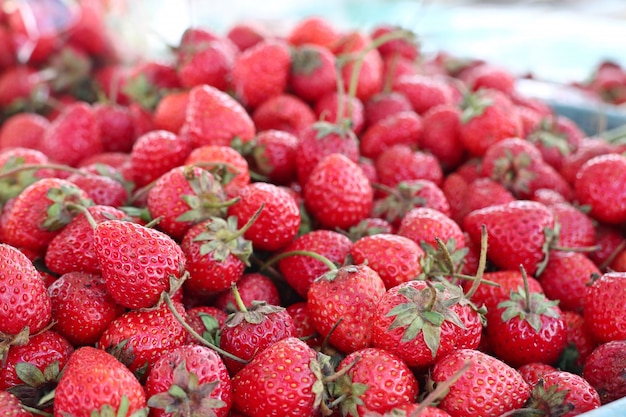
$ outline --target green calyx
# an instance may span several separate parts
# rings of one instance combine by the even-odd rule
[[[48,231],[55,231],[60,229],[67,225],[79,212],[78,208],[82,207],[84,208],[93,205],[92,201],[83,197],[80,189],[76,186],[63,184],[59,187],[49,189],[46,195],[47,199],[52,203],[48,206],[46,219],[41,226]]]
[[[197,223],[212,217],[220,217],[224,216],[227,207],[236,203],[240,199],[233,199],[225,201],[223,189],[221,185],[210,172],[203,170],[198,174],[194,170],[194,166],[188,166],[184,169],[183,174],[193,190],[193,194],[182,195],[181,197],[189,207],[189,210],[180,215],[176,220],[180,222],[192,222]]]
[[[53,393],[60,377],[59,361],[55,361],[48,365],[43,372],[38,368],[29,362],[20,362],[15,365],[15,371],[18,377],[23,383],[6,389],[17,397],[25,406],[30,407],[34,409],[43,410],[52,406],[53,402],[53,398],[48,395]]]
[[[487,97],[480,91],[473,93],[466,93],[463,98],[461,105],[462,110],[461,117],[461,122],[464,124],[468,123],[471,120],[482,115],[488,107],[493,104],[493,100]]]

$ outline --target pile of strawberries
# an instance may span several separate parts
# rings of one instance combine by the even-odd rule
[[[319,17],[303,18],[281,35],[247,22],[234,25],[224,36],[203,28],[189,28],[171,52],[171,61],[121,64],[92,3],[85,1],[69,29],[30,40],[30,54],[23,57],[23,10],[4,10],[0,16],[0,102],[3,120],[0,136],[0,416],[214,416],[223,417],[314,416],[575,416],[626,396],[626,182],[624,146],[585,136],[574,121],[555,114],[544,102],[518,94],[513,74],[490,63],[460,60],[447,55],[423,56],[415,37],[408,31],[381,24],[370,31],[339,28]]]

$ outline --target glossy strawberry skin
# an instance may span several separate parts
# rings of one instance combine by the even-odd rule
[[[559,391],[567,391],[563,402],[574,405],[573,409],[563,415],[563,417],[574,417],[578,415],[597,408],[601,406],[600,398],[597,391],[585,380],[581,376],[567,372],[561,371],[556,371],[543,375],[544,387],[547,389],[555,385],[557,386]]]
[[[465,247],[465,239],[462,231],[458,224],[444,214],[431,208],[425,207],[417,207],[407,213],[400,224],[397,233],[412,240],[418,244],[426,243],[434,247],[437,247],[435,236],[444,242],[448,242],[453,239],[457,249]]]
[[[490,281],[497,284],[497,286],[481,284],[476,291],[472,294],[471,299],[478,307],[484,306],[490,311],[496,309],[498,304],[507,299],[512,291],[516,291],[524,288],[523,279],[520,270],[503,270],[499,271],[487,272],[483,275],[484,280]],[[539,281],[535,278],[531,276],[527,276],[528,286],[530,292],[536,292],[543,293],[542,287]],[[467,283],[466,287],[468,290],[472,283]]]
[[[279,292],[277,287],[273,280],[267,276],[257,272],[251,272],[249,273],[244,273],[237,283],[237,288],[242,301],[247,308],[251,307],[254,301],[263,301],[267,304],[276,306],[281,305]],[[212,305],[226,312],[230,313],[236,310],[236,303],[233,291],[229,289],[219,294]]]
[[[177,243],[164,233],[135,223],[118,220],[110,220],[98,224],[94,232],[94,242],[98,261],[109,292],[117,303],[129,308],[143,308],[155,305],[163,291],[168,291],[170,275],[180,278],[185,266],[185,256]]]
[[[253,151],[255,170],[259,173],[268,177],[272,183],[281,185],[288,184],[296,179],[296,151],[298,146],[299,138],[288,132],[271,129],[259,132],[256,138],[257,145]]]
[[[448,171],[458,166],[466,155],[460,139],[460,132],[461,126],[460,115],[460,111],[456,106],[450,105],[442,105],[433,107],[428,111],[422,115],[422,122],[423,128],[422,137],[420,141],[420,147],[436,156],[444,168]]]
[[[360,145],[361,155],[365,157],[374,159],[381,154],[384,149],[396,144],[402,144],[416,147],[420,144],[423,127],[421,117],[416,113],[412,111],[403,111],[389,116],[375,124],[370,125],[365,131],[360,138]]]
[[[600,396],[600,400],[603,405],[626,396],[626,379],[623,371],[626,366],[626,342],[622,340],[609,342],[600,345],[594,349],[585,362],[582,373],[583,378],[591,384],[596,390]]]
[[[2,129],[0,131],[0,149],[6,149],[16,147],[22,147],[32,149],[38,149],[44,133],[49,127],[50,123],[45,117],[35,113],[18,113],[4,120]]]
[[[289,80],[289,86],[297,96],[309,102],[314,102],[336,89],[336,80],[335,57],[327,47],[308,43],[295,47],[292,53],[292,59]]]
[[[294,336],[306,342],[310,346],[314,348],[318,348],[322,346],[323,339],[315,328],[306,301],[299,301],[301,302],[296,302],[286,307],[286,311],[291,315],[294,323]]]
[[[376,170],[380,184],[395,188],[400,182],[421,179],[429,180],[439,186],[443,183],[443,171],[437,159],[432,155],[428,153],[414,150],[409,146],[402,144],[397,144],[389,147],[382,152],[375,161]]]
[[[34,417],[34,414],[27,411],[22,408],[22,404],[19,399],[9,392],[2,390],[0,392],[0,414],[6,417]]]
[[[250,172],[247,160],[236,150],[230,146],[220,145],[203,145],[192,150],[185,161],[185,165],[197,165],[219,176],[226,177],[227,180],[220,181],[228,197],[236,197],[244,187],[250,183]]]
[[[463,366],[466,361],[470,363],[470,367],[450,388],[447,394],[439,403],[439,407],[446,411],[453,417],[463,417],[476,414],[487,417],[496,417],[506,412],[522,407],[530,395],[530,387],[516,370],[497,359],[481,352],[469,349],[460,349],[450,353],[439,360],[432,369],[431,376],[436,383],[440,383],[448,379]]]
[[[316,117],[314,112],[310,105],[296,96],[284,93],[269,98],[256,107],[252,114],[252,118],[256,127],[259,132],[274,129],[290,133],[298,137],[306,129],[316,121]]]
[[[146,400],[143,388],[135,377],[127,368],[111,355],[101,350],[90,347],[83,347],[76,350],[70,358],[56,390],[54,405],[54,417],[62,417],[67,413],[77,417],[88,417],[94,409],[100,410],[102,406],[107,404],[117,410],[123,395],[127,396],[129,403],[129,413],[134,412],[146,406]]]
[[[622,296],[626,291],[626,273],[616,272],[610,272],[603,275],[591,284],[585,295],[583,305],[583,315],[592,335],[598,342],[603,343],[615,340],[622,340],[626,338],[626,306],[623,302]]]

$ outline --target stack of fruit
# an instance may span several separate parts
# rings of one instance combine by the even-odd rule
[[[423,56],[413,34],[382,24],[370,31],[341,29],[318,17],[302,18],[281,37],[247,23],[236,24],[224,36],[203,28],[188,28],[167,62],[143,61],[129,67],[118,64],[98,24],[75,24],[43,52],[18,61],[19,9],[0,15],[0,35],[5,36],[0,93],[4,120],[0,135],[0,415],[107,416],[428,416],[577,415],[626,396],[626,272],[626,159],[623,146],[584,135],[574,121],[555,114],[547,104],[517,93],[513,74],[485,62]],[[53,66],[67,52],[88,65],[74,74],[75,65]]]

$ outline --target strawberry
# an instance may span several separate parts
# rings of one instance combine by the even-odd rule
[[[292,52],[291,65],[289,79],[289,86],[295,95],[308,102],[316,102],[324,96],[330,94],[335,91],[337,86],[336,59],[332,53],[327,47],[310,43],[306,43],[293,48]]]
[[[562,202],[550,205],[555,217],[555,221],[560,225],[559,237],[557,243],[559,247],[566,248],[578,248],[585,249],[593,247],[596,243],[595,228],[593,221],[587,214],[580,209],[566,202]]]
[[[56,389],[54,405],[54,417],[61,417],[68,414],[78,417],[88,417],[95,411],[109,411],[115,413],[120,409],[126,409],[129,415],[147,406],[143,388],[133,374],[121,363],[111,355],[101,350],[90,347],[83,347],[78,349],[72,354]]]
[[[275,184],[288,184],[296,180],[296,154],[299,141],[299,138],[285,131],[275,130],[266,130],[258,133],[255,139],[255,145],[251,152],[253,171],[267,177],[269,181]]]
[[[613,224],[619,224],[626,221],[626,195],[621,185],[626,177],[626,157],[614,154],[593,157],[585,163],[577,173],[574,185],[576,198],[581,204],[590,206],[590,216],[602,222]]]
[[[435,283],[419,280],[412,280],[393,287],[386,292],[375,308],[376,312],[373,318],[372,346],[388,350],[401,358],[412,368],[423,368],[431,365],[444,355],[457,349],[466,343],[477,346],[480,339],[480,331],[482,327],[480,320],[476,320],[477,329],[467,328],[460,316],[469,316],[465,306],[461,304],[464,297],[460,288],[442,283]],[[463,340],[469,337],[475,337],[475,341]]]
[[[136,140],[130,153],[133,179],[137,187],[142,187],[154,181],[162,175],[174,168],[182,165],[192,150],[192,143],[187,139],[168,131],[162,130],[155,130],[141,136]]]
[[[613,227],[606,225],[598,224],[595,229],[595,239],[597,250],[588,253],[589,258],[604,272],[604,270],[622,250],[624,244],[626,246],[626,240],[622,234]]]
[[[239,372],[232,378],[233,396],[233,410],[249,417],[310,416],[316,415],[320,407],[321,401],[321,392],[317,390],[320,380],[319,372],[320,366],[316,359],[316,352],[300,340],[293,337],[281,340],[272,345],[259,354]],[[274,377],[280,375],[280,380]]]
[[[584,298],[580,295],[586,293],[588,285],[590,284],[594,276],[600,276],[601,272],[595,264],[583,253],[577,252],[555,251],[551,254],[545,269],[539,277],[541,285],[547,297],[552,300],[559,300],[559,307],[563,310],[582,312]]]
[[[172,92],[163,96],[159,102],[153,113],[153,119],[155,130],[166,130],[175,133],[179,133],[185,121],[186,108],[189,102],[189,90],[185,90],[178,92]]]
[[[479,242],[480,225],[485,224],[488,230],[490,243],[488,250],[488,258],[497,266],[502,269],[516,270],[522,264],[529,275],[540,274],[548,258],[546,251],[550,246],[551,238],[553,240],[554,216],[551,210],[543,204],[531,201],[515,201],[508,203],[493,206],[473,211],[464,218],[464,229],[475,243]]]
[[[568,345],[561,357],[559,361],[559,367],[564,370],[581,374],[583,366],[588,357],[598,344],[593,338],[582,314],[565,310],[563,316],[567,326],[567,339]]]
[[[485,417],[496,417],[508,412],[522,407],[529,397],[531,390],[529,386],[517,371],[498,359],[476,350],[466,349],[459,349],[444,356],[436,362],[431,371],[431,379],[438,384],[444,382],[463,367],[465,363],[469,361],[469,369],[460,376],[458,380],[451,385],[448,392],[440,401],[438,407],[449,413],[452,417],[463,417],[473,415],[479,415]]]
[[[397,144],[389,147],[381,152],[375,162],[376,170],[380,183],[389,187],[395,187],[402,181],[422,179],[429,180],[439,186],[443,183],[443,171],[438,161],[433,155],[420,151],[416,151],[404,144]]]
[[[294,46],[300,46],[306,44],[312,44],[330,48],[336,44],[340,37],[340,31],[328,20],[320,16],[310,16],[301,19],[295,23],[287,35],[287,39],[290,44]]]
[[[97,344],[98,348],[113,354],[121,361],[134,373],[142,379],[164,352],[183,345],[186,340],[186,331],[175,316],[172,311],[176,311],[181,318],[185,313],[183,305],[174,301],[172,305],[172,310],[164,302],[152,308],[131,310],[114,319],[104,331]]]
[[[224,325],[229,315],[224,311],[218,308],[211,306],[198,306],[187,309],[186,313],[186,321],[189,326],[199,334],[202,338],[211,342],[215,342],[218,331]],[[201,344],[191,333],[187,333],[186,344]]]
[[[371,348],[365,348],[353,352],[345,357],[338,365],[337,372],[348,371],[331,385],[330,391],[335,398],[344,397],[339,406],[344,415],[363,416],[372,411],[382,413],[390,410],[397,406],[412,403],[416,398],[419,388],[417,380],[406,364],[397,356],[383,349]]]
[[[19,399],[8,391],[0,390],[0,414],[6,417],[33,417],[35,415],[27,411],[23,408],[22,404]]]
[[[433,76],[419,75],[401,76],[393,82],[393,91],[399,92],[407,97],[411,103],[413,110],[421,115],[425,113],[432,108],[441,105],[453,104],[453,95],[452,88],[445,82]]]
[[[235,59],[231,74],[234,91],[239,100],[247,107],[254,108],[269,98],[285,92],[287,87],[291,63],[291,57],[288,43],[274,39],[268,39],[262,41],[238,55]]]
[[[371,97],[371,98],[364,103],[364,112],[366,125],[370,126],[375,124],[393,114],[406,111],[411,111],[413,110],[410,102],[406,96],[398,92],[392,91],[383,91]]]
[[[69,223],[76,213],[71,207],[72,203],[84,206],[90,205],[87,194],[69,181],[55,178],[43,178],[26,187],[16,198],[3,223],[3,241],[11,246],[28,248],[36,252],[42,253],[54,237],[60,233],[61,229]]]
[[[76,173],[71,175],[66,179],[81,189],[86,192],[88,196],[94,204],[115,207],[120,207],[125,205],[129,198],[129,192],[128,187],[120,181],[106,175],[94,174],[86,172],[84,173]],[[83,168],[87,171],[87,167]]]
[[[181,87],[179,78],[173,63],[167,63],[162,61],[150,60],[139,62],[132,66],[121,88],[122,92],[126,94],[129,98],[132,104],[138,105],[145,110],[153,110],[162,96],[169,90],[179,89]]]
[[[129,108],[115,104],[101,103],[93,105],[93,115],[100,131],[101,139],[104,151],[111,152],[130,152],[135,140],[135,130],[134,121],[130,112]]]
[[[292,318],[294,323],[294,328],[293,333],[295,337],[306,342],[306,344],[314,348],[321,348],[323,341],[323,339],[314,326],[311,315],[308,309],[307,301],[301,301],[292,304],[286,307],[286,310]]]
[[[622,296],[626,290],[626,273],[616,272],[607,272],[591,284],[584,296],[583,307],[583,315],[586,323],[589,328],[591,333],[596,341],[603,343],[615,340],[622,340],[626,338],[626,306],[623,302]]]
[[[147,378],[145,385],[145,390],[152,416],[158,417],[171,415],[178,412],[188,412],[217,417],[227,417],[232,404],[232,398],[230,378],[222,360],[216,352],[204,346],[185,345],[166,352],[156,361]],[[179,391],[185,396],[174,394],[175,389]]]
[[[191,141],[194,148],[204,145],[230,145],[236,137],[243,143],[251,141],[255,134],[255,127],[250,117],[243,106],[232,97],[216,88],[206,85],[200,85],[191,89],[185,117],[185,122],[182,127],[180,133],[187,136]]]
[[[375,312],[375,307],[385,292],[385,284],[377,273],[366,264],[344,266],[336,270],[332,270],[322,275],[312,282],[307,294],[307,306],[314,325],[318,332],[324,337],[328,337],[331,344],[346,354],[369,346],[372,335],[372,322]]]
[[[349,253],[352,243],[348,237],[335,231],[329,230],[317,229],[306,233],[293,240],[282,252],[287,254],[298,251],[306,251],[319,254],[336,264],[342,264],[345,258]],[[293,288],[301,297],[305,298],[312,282],[330,269],[324,262],[309,256],[295,254],[280,259],[277,265],[279,270],[291,288]]]
[[[537,362],[532,362],[527,364],[520,366],[517,370],[523,378],[531,387],[535,387],[540,380],[544,375],[558,370],[554,367],[545,363]]]
[[[59,117],[54,120],[49,128],[42,137],[40,149],[52,160],[59,163],[75,166],[83,159],[97,154],[105,150],[103,144],[101,131],[92,107],[84,103],[77,103],[65,107]]]
[[[196,43],[185,48],[184,52],[179,54],[179,60],[177,70],[181,85],[185,88],[189,89],[201,85],[209,85],[225,92],[230,85],[230,74],[233,68],[236,57],[238,53],[238,48],[228,39],[220,38],[206,42]]]
[[[131,309],[151,307],[156,304],[162,292],[170,289],[169,281],[171,277],[179,278],[185,269],[185,257],[183,252],[176,242],[162,232],[131,222],[119,220],[108,220],[98,224],[94,231],[94,244],[97,259],[109,293],[117,303]]]
[[[263,131],[273,129],[288,132],[298,137],[302,134],[302,132],[316,121],[315,113],[311,107],[301,99],[296,96],[288,94],[279,94],[264,101],[257,106],[252,114],[253,121],[258,131]]]
[[[224,362],[230,375],[236,375],[251,360],[264,350],[279,341],[294,336],[295,325],[291,316],[283,307],[267,304],[263,302],[256,302],[248,309],[243,304],[241,298],[237,302],[238,311],[229,316],[224,325],[220,330],[219,341],[221,349],[238,358],[243,359],[244,363],[234,360],[229,357],[224,357]]]
[[[544,160],[557,170],[561,170],[566,155],[576,152],[584,136],[583,131],[578,127],[574,121],[564,116],[550,116],[544,118],[539,122],[539,126],[527,136],[527,140],[533,142],[541,152]]]
[[[448,171],[458,166],[463,160],[465,156],[465,152],[460,140],[461,122],[461,113],[457,106],[449,104],[434,106],[422,115],[422,135],[419,143],[420,148],[433,154],[440,162],[444,169]]]
[[[626,378],[623,371],[626,367],[626,341],[621,340],[604,343],[595,348],[584,364],[582,375],[585,380],[599,393],[600,400],[603,405],[626,396]]]
[[[416,113],[412,111],[404,111],[393,114],[378,122],[369,126],[362,135],[360,139],[360,147],[361,155],[365,157],[375,159],[387,148],[397,144],[402,144],[414,147],[418,147],[422,133],[422,122],[420,116]]]
[[[445,178],[442,189],[446,196],[449,200],[454,199],[460,203],[452,209],[451,217],[461,225],[466,215],[472,211],[500,204],[510,203],[516,200],[513,194],[499,183],[489,178],[479,178],[469,183],[465,182],[458,174],[452,173]]]
[[[487,312],[487,335],[489,345],[497,357],[514,367],[518,367],[531,362],[541,362],[549,364],[554,364],[566,346],[566,325],[557,301],[550,301],[541,293],[531,293],[526,283],[525,288],[512,291],[507,299],[499,303],[495,309]]]
[[[303,194],[306,208],[311,216],[325,228],[339,228],[345,230],[369,216],[373,205],[373,190],[367,178],[359,167],[344,155],[336,153],[327,156],[316,165],[304,186]]]
[[[278,288],[270,278],[260,273],[253,272],[243,274],[241,278],[237,281],[237,289],[242,302],[246,308],[251,308],[255,302],[264,302],[269,305],[277,306],[280,305],[280,298]],[[226,290],[218,295],[214,301],[213,306],[229,313],[237,312],[237,303],[232,290]]]
[[[236,196],[240,193],[242,189],[250,183],[250,175],[248,163],[240,153],[230,146],[216,145],[203,145],[192,150],[185,161],[185,165],[197,165],[209,171],[219,179],[227,196],[232,197]]]
[[[221,39],[221,36],[208,29],[204,28],[191,26],[191,27],[186,28],[182,34],[178,44],[175,49],[176,55],[178,61],[184,61],[189,55],[193,55],[194,52],[205,47],[208,43]]]
[[[417,207],[408,212],[404,217],[398,229],[397,233],[412,240],[421,246],[427,244],[433,247],[437,247],[436,237],[445,243],[454,244],[456,249],[461,249],[465,247],[465,239],[459,225],[447,216],[439,211],[425,207]]]
[[[33,92],[38,90],[47,93],[48,87],[42,84],[40,77],[34,69],[28,66],[17,66],[4,70],[0,76],[0,106],[4,109],[9,109],[13,112],[19,111],[27,108],[33,100],[32,96]]]
[[[381,233],[370,236],[365,236],[354,242],[350,251],[354,265],[364,264],[377,272],[384,283],[387,290],[404,282],[414,279],[420,275],[422,271],[421,259],[424,255],[424,251],[413,241],[403,236],[392,234]]]
[[[614,153],[618,153],[618,149],[615,145],[603,140],[598,140],[598,138],[583,138],[575,151],[564,156],[561,167],[559,171],[569,184],[574,184],[576,179],[576,175],[578,171],[586,162],[594,157]]]
[[[390,40],[381,44],[378,49],[382,57],[385,57],[399,55],[409,60],[415,61],[419,54],[419,43],[415,36],[411,36],[398,39]],[[402,30],[402,27],[386,24],[380,24],[373,28],[371,36],[373,40],[375,40],[385,35]]]
[[[524,280],[521,272],[518,268],[517,270],[502,270],[484,273],[483,277],[485,281],[489,281],[497,284],[497,286],[487,285],[480,285],[471,296],[471,300],[479,307],[484,306],[489,311],[495,310],[500,303],[507,300],[511,292],[517,291],[524,288]],[[526,277],[530,293],[544,293],[539,281],[531,276]]]
[[[474,156],[483,156],[488,148],[493,144],[504,139],[518,136],[521,129],[521,123],[514,105],[506,95],[496,90],[484,89],[465,97],[462,104],[461,125],[461,142],[467,151]]]
[[[347,126],[357,135],[361,133],[365,125],[364,106],[363,101],[356,97],[350,96],[333,91],[322,96],[315,102],[313,108],[318,120],[337,124],[339,126]]]
[[[459,77],[472,91],[477,91],[481,89],[490,89],[497,90],[505,94],[510,95],[514,92],[515,86],[515,76],[508,70],[489,63],[483,63],[483,64],[472,66],[461,73]]]
[[[276,251],[283,248],[291,242],[298,232],[300,224],[300,209],[291,195],[283,189],[273,184],[257,182],[244,187],[239,195],[240,200],[228,208],[228,216],[237,216],[238,222],[242,225],[250,221],[257,210],[262,209],[259,215],[245,232],[244,237],[251,241],[256,250]]]
[[[239,51],[243,51],[255,45],[270,36],[265,27],[257,22],[250,21],[248,22],[235,22],[228,30],[226,37],[232,41],[237,47]]]
[[[35,113],[18,113],[4,120],[0,133],[0,149],[6,149],[16,147],[20,147],[32,149],[39,149],[42,138],[45,132],[50,127],[50,122],[44,117]]]
[[[52,319],[55,323],[54,330],[63,336],[74,346],[93,345],[97,342],[104,331],[113,320],[125,312],[124,308],[116,303],[107,291],[104,279],[99,275],[76,271],[66,273],[57,279],[48,287],[52,308]]]
[[[554,371],[545,374],[534,388],[528,403],[527,407],[531,409],[538,409],[553,415],[557,414],[566,417],[573,417],[597,408],[600,406],[600,398],[596,390],[586,381],[578,375],[563,371]]]

